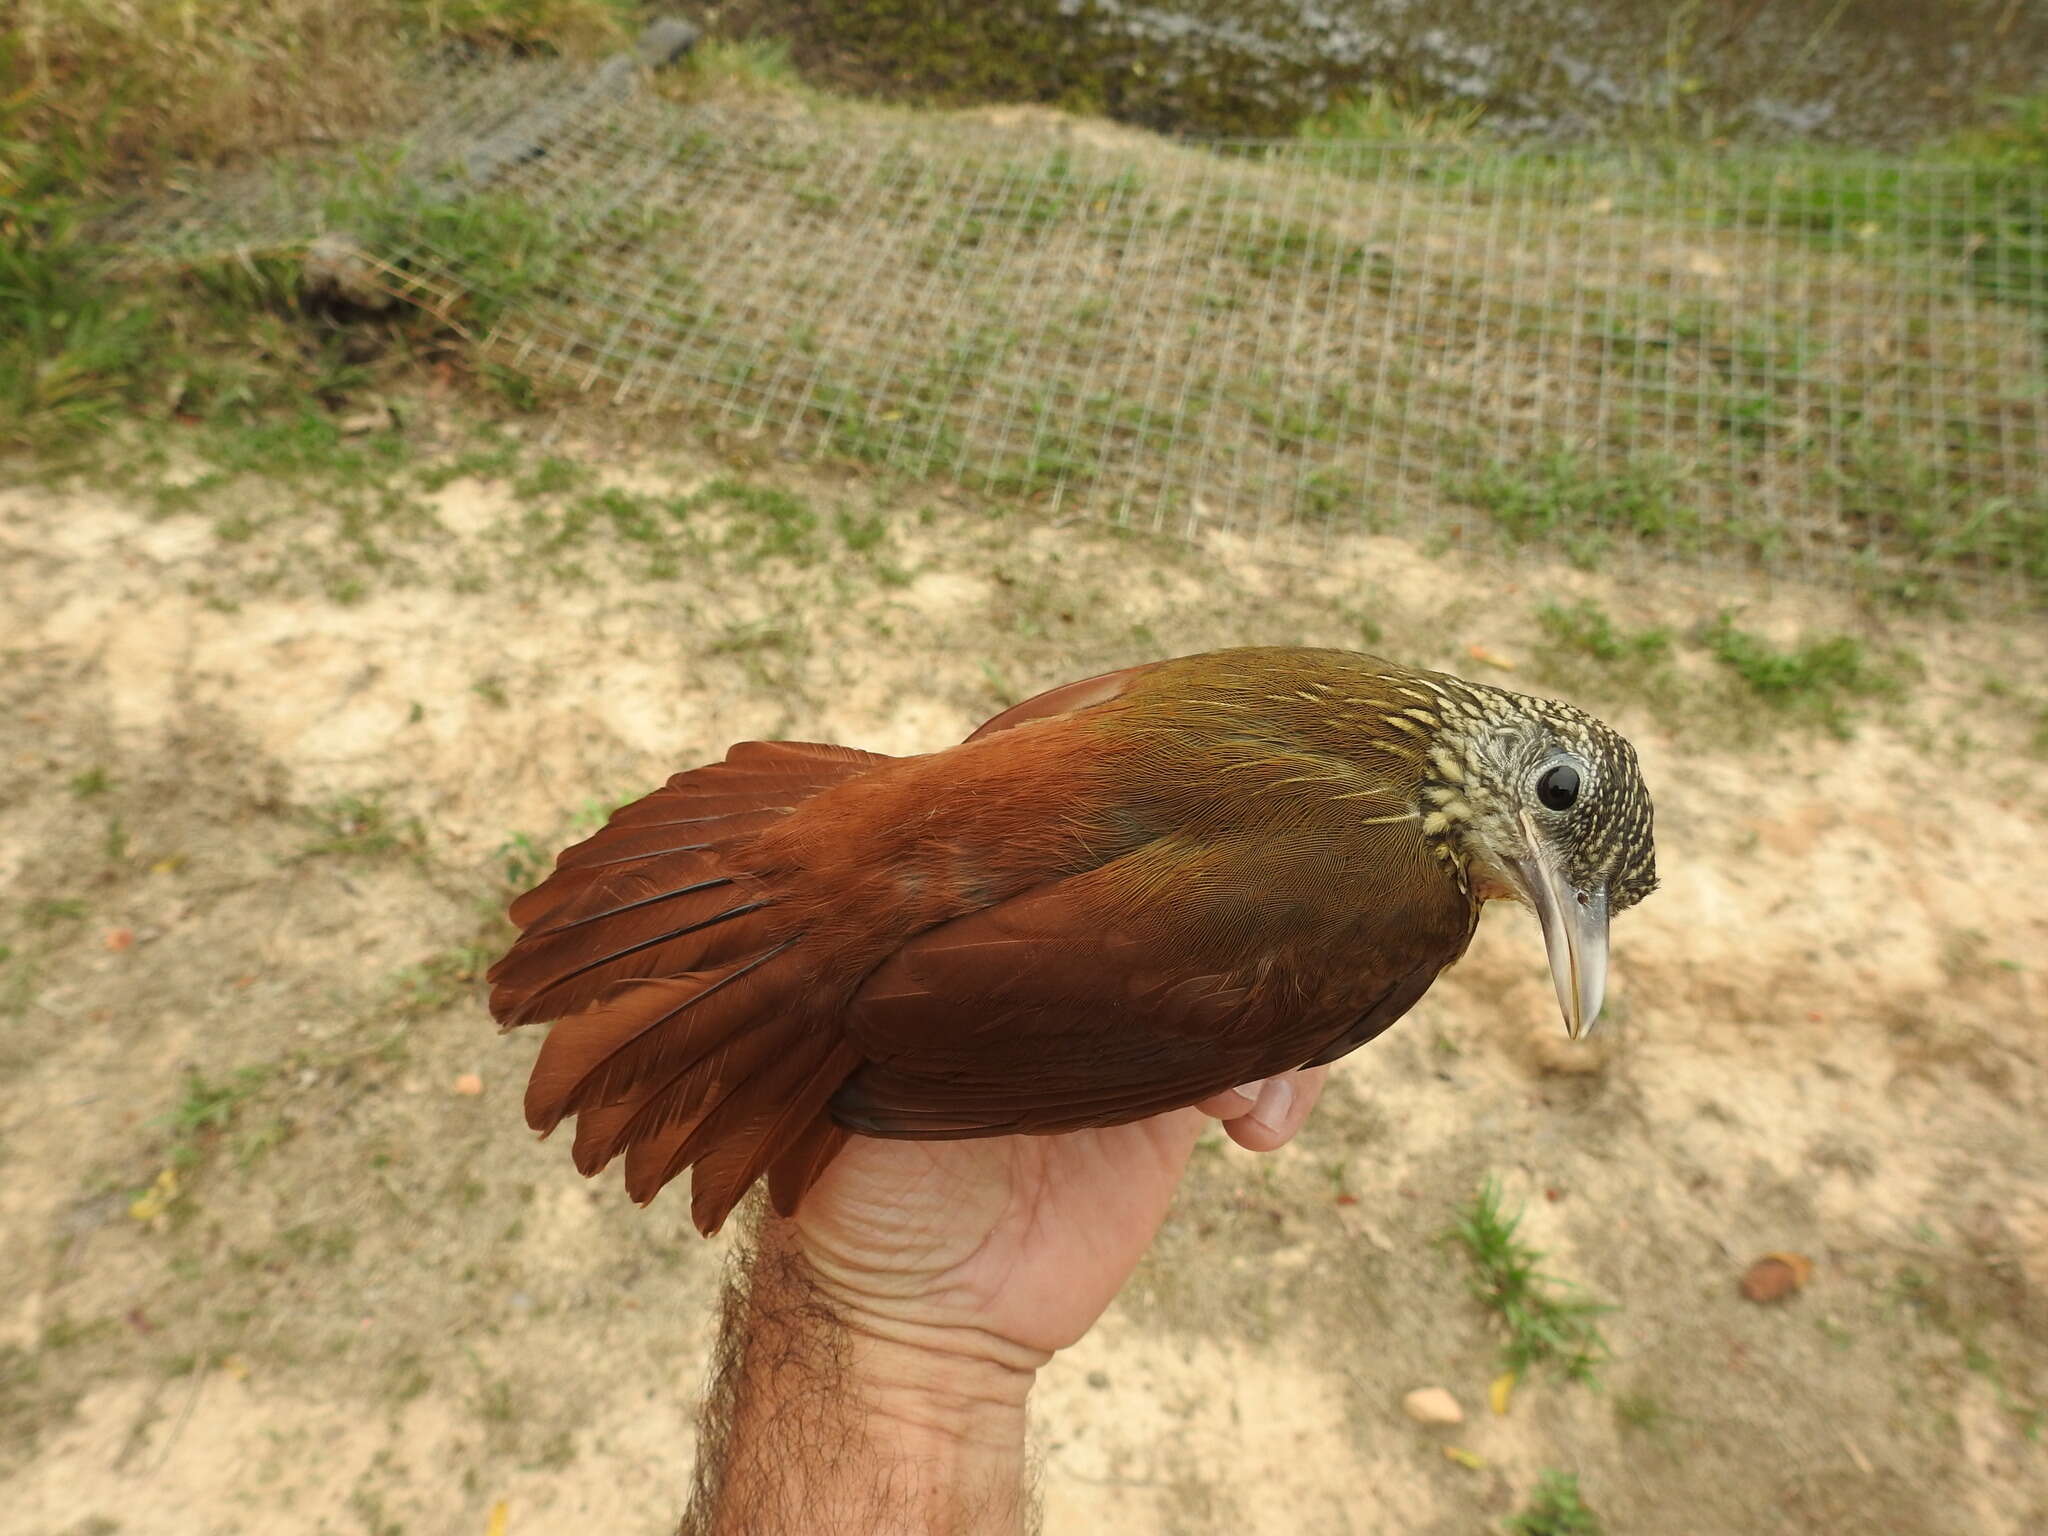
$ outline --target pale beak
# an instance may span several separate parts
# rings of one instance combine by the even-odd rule
[[[1608,955],[1608,906],[1605,890],[1582,894],[1575,891],[1525,813],[1521,819],[1529,853],[1516,867],[1527,899],[1541,922],[1553,981],[1569,1037],[1576,1041],[1590,1033],[1603,1004]]]

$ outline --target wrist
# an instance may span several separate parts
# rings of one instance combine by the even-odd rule
[[[913,1441],[951,1441],[993,1449],[1013,1450],[1022,1444],[1028,1395],[1045,1356],[967,1331],[922,1326],[840,1305],[834,1311],[846,1333],[846,1368],[870,1415],[896,1438]]]
[[[701,1454],[692,1521],[684,1529],[716,1536],[778,1536],[798,1532],[860,1532],[865,1536],[957,1536],[1020,1532],[1025,1526],[1025,1400],[1042,1357],[971,1330],[923,1324],[895,1306],[871,1306],[855,1291],[825,1283],[789,1232],[771,1220],[757,1229],[751,1253],[742,1252],[741,1285],[729,1294],[719,1366],[706,1414],[710,1447]]]

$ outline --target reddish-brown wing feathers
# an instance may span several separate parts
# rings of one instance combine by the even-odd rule
[[[525,1096],[529,1123],[544,1132],[576,1114],[575,1163],[588,1175],[628,1151],[628,1189],[643,1201],[713,1139],[726,1137],[735,1176],[774,1150],[763,1139],[783,1132],[779,1117],[744,1114],[747,1104],[821,1102],[851,1068],[792,1005],[807,978],[774,921],[775,892],[732,854],[816,793],[895,760],[829,745],[745,742],[720,763],[676,776],[663,788],[618,812],[603,830],[563,854],[549,879],[514,903],[511,915],[527,931],[491,972],[493,1013],[505,1027],[549,1017],[564,1018],[544,1043]],[[713,1228],[731,1206],[710,1197],[700,1214]]]
[[[777,1209],[790,1212],[856,1128],[898,1138],[953,1137],[1119,1123],[1350,1048],[1402,1013],[1470,936],[1469,904],[1423,855],[1411,818],[1307,823],[1236,775],[1199,794],[1167,760],[1132,758],[1135,738],[1096,723],[1146,707],[1147,666],[1067,685],[996,716],[963,746],[930,757],[894,759],[813,744],[747,743],[624,810],[512,908],[525,933],[492,972],[494,1013],[506,1025],[558,1017],[528,1084],[528,1121],[543,1132],[575,1115],[575,1164],[589,1174],[623,1154],[628,1191],[640,1201],[691,1168],[695,1223],[712,1232],[765,1170]],[[1275,791],[1301,782],[1294,765],[1265,764]],[[1151,743],[1183,739],[1153,715]],[[1401,888],[1420,893],[1401,911],[1385,899]]]
[[[1071,798],[1046,784],[1061,773],[1061,744],[1044,739],[1022,754],[981,752],[921,779],[911,761],[808,743],[744,743],[723,762],[679,775],[562,856],[550,879],[512,905],[523,936],[491,972],[493,1012],[503,1026],[559,1018],[536,1061],[525,1096],[528,1122],[543,1133],[576,1116],[575,1164],[588,1175],[623,1154],[629,1192],[641,1201],[693,1165],[693,1216],[712,1231],[765,1168],[781,1205],[792,1206],[844,1142],[824,1113],[827,1100],[861,1063],[837,1015],[861,979],[903,937],[1054,873],[1073,829],[1028,826],[1032,800]],[[934,794],[955,789],[972,819],[1009,818],[1009,828],[979,837],[938,810]],[[822,805],[799,832],[785,824],[827,792],[872,776],[875,788]]]
[[[1217,1091],[1324,1057],[1340,1037],[1356,1046],[1400,1016],[1463,947],[1470,915],[1453,890],[1441,903],[1421,904],[1379,968],[1361,974],[1317,963],[1351,946],[1355,926],[1374,917],[1336,901],[1313,913],[1288,900],[1306,861],[1281,836],[1261,833],[1197,846],[1163,838],[1102,866],[928,931],[904,945],[868,979],[847,1011],[848,1029],[869,1060],[833,1101],[840,1122],[870,1133],[908,1139],[1067,1131],[1120,1123],[1192,1103]],[[1162,869],[1177,876],[1169,901],[1144,900]],[[1286,920],[1272,921],[1274,906],[1287,906]]]

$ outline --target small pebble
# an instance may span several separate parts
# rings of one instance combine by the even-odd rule
[[[1086,1377],[1087,1385],[1091,1388],[1099,1390],[1106,1389],[1110,1384],[1110,1379],[1107,1373],[1099,1369],[1090,1371]]]
[[[1454,1425],[1464,1422],[1463,1411],[1454,1396],[1446,1389],[1439,1387],[1427,1387],[1414,1390],[1406,1394],[1402,1401],[1403,1409],[1411,1419],[1423,1424],[1440,1425]]]
[[[483,1092],[483,1081],[478,1073],[465,1073],[457,1076],[454,1080],[452,1086],[454,1092],[459,1095],[476,1096]]]

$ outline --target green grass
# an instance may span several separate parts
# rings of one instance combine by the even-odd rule
[[[1668,662],[1674,649],[1671,631],[1657,626],[1631,633],[1618,628],[1603,608],[1588,599],[1568,607],[1550,604],[1539,609],[1536,617],[1548,643],[1562,650],[1602,663],[1640,668]]]
[[[24,927],[34,930],[46,930],[62,924],[83,920],[87,911],[86,903],[80,898],[39,897],[26,900],[22,906],[22,920]]]
[[[220,1079],[209,1079],[195,1068],[187,1071],[183,1094],[164,1122],[167,1133],[167,1162],[183,1172],[197,1167],[230,1130],[249,1101],[274,1079],[275,1069],[264,1066],[245,1066]],[[276,1134],[261,1130],[235,1148],[237,1161],[246,1165],[275,1143]]]
[[[1576,1475],[1552,1469],[1544,1471],[1527,1504],[1504,1522],[1503,1528],[1513,1536],[1599,1536],[1603,1528],[1596,1516],[1586,1507],[1580,1492]]]
[[[707,508],[722,510],[730,519],[725,541],[728,548],[739,551],[751,560],[785,559],[807,564],[821,553],[816,536],[821,522],[816,512],[804,499],[783,490],[723,477],[711,481],[680,504],[684,514]]]
[[[1806,639],[1787,650],[1776,647],[1761,637],[1735,627],[1730,613],[1724,611],[1700,636],[1710,654],[1744,684],[1751,695],[1778,713],[1825,729],[1846,739],[1855,720],[1854,701],[1895,698],[1903,692],[1903,683],[1895,671],[1871,661],[1854,637],[1834,636]]]
[[[785,39],[759,37],[739,39],[707,38],[693,49],[686,64],[698,82],[733,86],[745,90],[800,91],[802,83]]]
[[[1661,1398],[1645,1390],[1620,1393],[1614,1400],[1614,1417],[1618,1427],[1631,1432],[1653,1433],[1664,1427],[1670,1418],[1669,1412]]]
[[[1524,461],[1491,461],[1472,473],[1451,477],[1445,491],[1455,500],[1485,511],[1512,544],[1554,543],[1576,564],[1592,568],[1618,537],[1641,540],[1678,553],[1696,552],[1706,546],[1705,529],[1698,511],[1685,501],[1685,482],[1676,466],[1659,458],[1639,457],[1614,466],[1599,465],[1571,449],[1560,448]]]
[[[1359,93],[1341,96],[1299,123],[1295,131],[1301,138],[1400,145],[1457,144],[1469,142],[1480,128],[1485,109],[1482,103],[1440,102],[1411,107],[1400,89],[1376,84]]]
[[[1499,1185],[1489,1177],[1461,1211],[1446,1236],[1462,1246],[1470,1263],[1469,1288],[1474,1298],[1496,1315],[1506,1335],[1502,1355],[1504,1367],[1519,1376],[1538,1365],[1552,1365],[1572,1381],[1591,1382],[1610,1352],[1593,1319],[1613,1308],[1577,1293],[1572,1284],[1538,1272],[1542,1255],[1515,1236],[1522,1215],[1503,1213]]]
[[[331,856],[372,859],[419,852],[425,844],[425,827],[415,818],[397,819],[378,796],[345,795],[325,802],[305,813],[316,835],[298,851],[301,858]]]
[[[414,1018],[436,1013],[475,996],[484,974],[501,949],[495,934],[445,950],[399,972],[393,983],[393,1010],[402,1017]],[[489,905],[494,928],[502,907],[502,901],[494,898]]]

